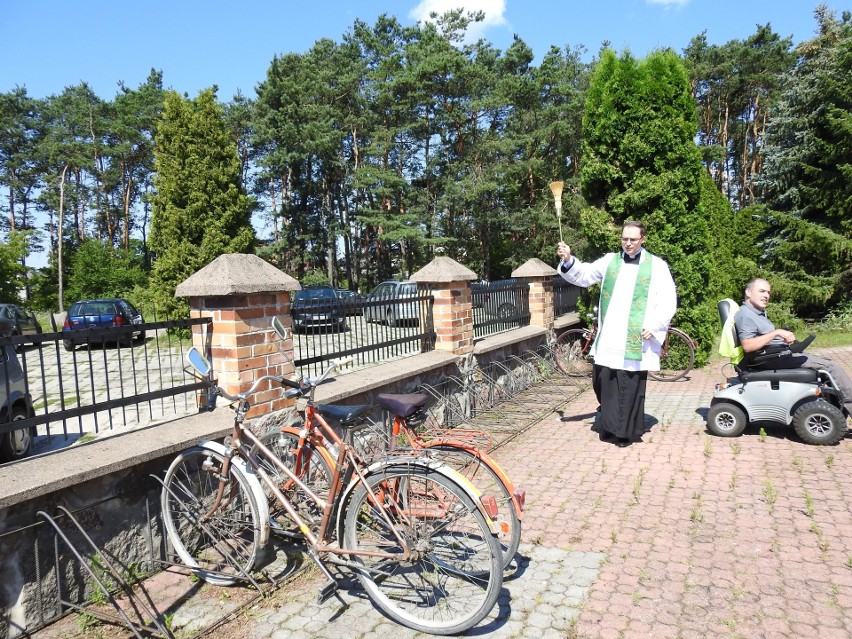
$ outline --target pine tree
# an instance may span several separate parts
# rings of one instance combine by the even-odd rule
[[[790,303],[799,314],[822,316],[826,307],[852,298],[852,115],[852,16],[846,12],[840,21],[822,4],[816,11],[820,35],[798,46],[799,62],[785,79],[785,87],[767,129],[764,174],[758,185],[767,208],[755,211],[768,227],[760,242],[774,292]]]

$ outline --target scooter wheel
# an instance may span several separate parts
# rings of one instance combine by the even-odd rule
[[[707,426],[712,434],[722,437],[733,437],[740,436],[744,431],[747,425],[747,418],[743,410],[734,404],[726,403],[719,403],[711,406],[707,416]]]
[[[842,439],[846,433],[846,419],[840,409],[823,399],[817,399],[801,406],[795,413],[793,417],[793,423],[796,433],[804,442],[814,445],[833,445]]]

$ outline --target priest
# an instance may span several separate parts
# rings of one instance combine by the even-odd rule
[[[558,271],[565,280],[583,288],[600,282],[601,289],[598,307],[598,330],[591,352],[594,360],[593,385],[600,407],[593,428],[603,441],[611,441],[623,447],[640,440],[644,430],[644,405],[648,371],[660,369],[660,352],[668,327],[677,307],[676,288],[666,261],[644,250],[645,225],[637,221],[624,222],[621,234],[622,251],[608,254],[591,263],[582,262],[572,255],[570,247],[563,242],[558,243],[557,254],[560,259]]]

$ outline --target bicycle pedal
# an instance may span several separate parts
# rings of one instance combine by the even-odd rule
[[[324,585],[319,591],[317,600],[317,604],[321,604],[337,592],[339,585],[337,581],[331,580]]]

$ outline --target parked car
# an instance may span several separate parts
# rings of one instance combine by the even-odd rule
[[[119,341],[101,333],[97,337],[87,336],[84,330],[89,329],[106,329],[114,327],[144,324],[144,319],[141,313],[127,300],[120,298],[86,300],[75,302],[68,311],[63,327],[63,345],[67,351],[72,351],[76,346],[96,339],[100,341]],[[141,329],[131,332],[122,333],[122,340],[129,343],[132,338],[142,342],[145,338],[145,330]]]
[[[35,315],[23,308],[15,304],[0,304],[0,335],[5,336],[36,334],[42,333],[42,328]]]
[[[334,289],[329,286],[310,286],[295,292],[291,308],[292,327],[294,331],[306,331],[310,329],[345,330],[347,327],[345,314]]]
[[[340,301],[345,315],[350,316],[359,315],[363,315],[363,296],[356,292],[336,287],[335,292]]]
[[[526,306],[525,302],[528,298],[528,285],[523,284],[520,280],[513,278],[491,282],[483,300],[483,307],[487,315],[503,319],[516,316]]]
[[[23,420],[35,416],[31,397],[27,390],[23,370],[14,349],[10,343],[0,348],[0,425]],[[30,453],[37,430],[33,427],[16,430],[10,432],[0,433],[0,461],[10,461],[19,459]]]
[[[390,326],[396,326],[402,322],[417,322],[419,318],[419,302],[413,299],[407,302],[405,298],[415,298],[417,294],[417,286],[415,282],[390,280],[381,283],[365,298],[364,317],[367,322],[385,322]]]

